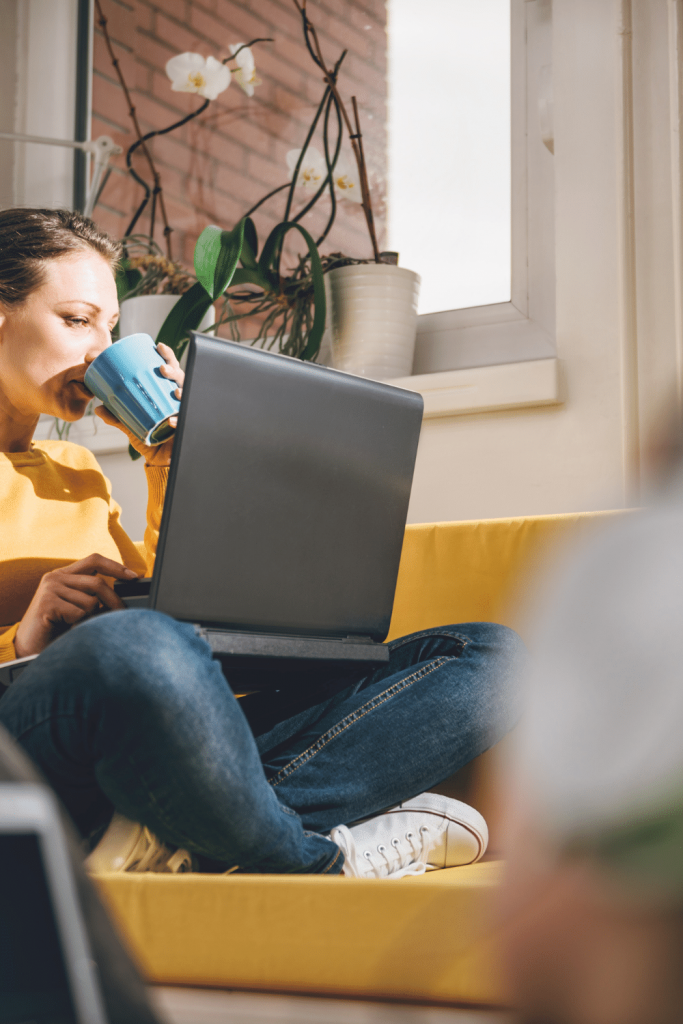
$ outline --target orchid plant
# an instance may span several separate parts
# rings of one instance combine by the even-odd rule
[[[301,17],[305,46],[322,75],[325,88],[302,147],[287,152],[288,179],[253,205],[232,233],[213,226],[209,229],[214,245],[226,246],[233,255],[239,238],[239,258],[242,264],[231,276],[232,291],[226,293],[227,284],[207,303],[207,277],[186,288],[156,338],[170,345],[179,356],[186,345],[187,331],[198,325],[209,305],[222,295],[222,309],[214,327],[227,322],[233,337],[238,337],[237,322],[246,317],[256,317],[260,324],[257,338],[252,341],[303,359],[317,359],[326,318],[323,273],[333,267],[369,260],[353,259],[338,253],[321,258],[318,249],[332,228],[340,199],[362,205],[376,262],[386,257],[378,251],[357,103],[352,96],[353,123],[336,85],[346,49],[332,66],[323,57],[317,31],[307,15],[306,0],[293,0]],[[157,208],[164,224],[167,258],[171,260],[171,229],[166,214],[160,177],[147,144],[155,136],[169,133],[199,115],[235,81],[251,97],[258,84],[252,45],[273,40],[259,38],[247,43],[230,43],[230,56],[223,59],[187,52],[172,57],[165,66],[173,91],[195,93],[205,100],[197,109],[166,128],[142,134],[131,98],[110,42],[100,0],[95,0],[101,28],[128,105],[137,138],[125,156],[129,172],[144,190],[144,196],[125,233],[124,245],[131,235],[146,206],[150,203],[150,236],[153,240]],[[251,215],[263,204],[282,191],[287,190],[283,218],[266,239],[260,251],[257,234]],[[315,241],[300,222],[324,194],[330,195],[330,213],[324,229]],[[289,274],[281,272],[285,238],[293,229],[302,236],[307,250]],[[132,165],[132,157],[141,148],[154,182],[147,182]],[[130,262],[123,261],[124,285],[140,287],[140,276]],[[345,129],[354,156],[353,162],[341,149]],[[323,153],[311,143],[318,127],[322,133]],[[301,208],[294,210],[295,192],[305,199]]]
[[[257,38],[248,43],[239,42],[230,45],[230,56],[220,60],[212,56],[204,57],[196,53],[182,53],[167,61],[166,70],[173,91],[194,93],[204,98],[204,103],[189,114],[165,128],[151,131],[143,135],[129,89],[112,45],[108,30],[108,21],[103,12],[101,0],[95,0],[98,24],[102,32],[111,62],[125,96],[136,139],[126,152],[126,167],[131,176],[144,189],[144,196],[124,234],[124,241],[131,236],[140,217],[151,202],[149,238],[154,239],[157,207],[164,225],[163,232],[168,260],[172,259],[171,227],[166,212],[160,175],[147,142],[156,136],[168,134],[203,113],[211,102],[224,92],[231,84],[232,76],[248,96],[253,96],[255,87],[260,83],[256,75],[254,58],[251,47],[258,43],[274,41],[268,38]],[[145,180],[132,164],[132,157],[140,148],[152,178],[152,184]]]
[[[352,97],[354,125],[350,119],[339,92],[337,79],[347,51],[343,51],[334,65],[328,65],[323,56],[317,31],[307,15],[306,0],[293,0],[301,16],[305,44],[316,65],[323,73],[325,88],[302,148],[288,151],[286,158],[289,180],[263,197],[245,215],[245,239],[241,257],[242,267],[235,271],[232,290],[224,301],[224,311],[219,321],[233,324],[240,319],[258,317],[260,322],[257,336],[252,342],[302,359],[315,360],[320,349],[326,316],[323,273],[335,267],[369,261],[349,258],[340,253],[321,258],[318,248],[328,235],[335,220],[339,198],[360,204],[365,214],[375,262],[390,261],[391,257],[378,251],[356,98]],[[266,239],[259,255],[257,234],[251,216],[261,205],[286,188],[287,192],[283,218]],[[281,265],[285,235],[295,228],[302,236],[308,249],[289,274],[282,274]],[[314,240],[300,222],[326,192],[330,198],[330,216],[320,236]],[[352,147],[355,165],[342,150],[344,127]],[[319,124],[322,128],[323,153],[311,144]],[[296,190],[304,194],[304,205],[295,213],[293,208]]]

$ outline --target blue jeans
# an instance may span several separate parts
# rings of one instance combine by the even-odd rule
[[[253,695],[237,701],[209,647],[193,628],[154,611],[131,610],[94,616],[56,640],[28,667],[0,701],[0,721],[21,744],[56,791],[84,836],[105,824],[113,809],[148,826],[164,842],[189,849],[220,870],[237,865],[242,872],[340,873],[344,861],[340,849],[320,833],[376,813],[431,788],[500,739],[516,721],[518,703],[513,682],[523,644],[514,632],[497,624],[473,623],[427,630],[390,642],[390,663],[370,672],[359,671],[331,688],[322,677],[319,686]]]

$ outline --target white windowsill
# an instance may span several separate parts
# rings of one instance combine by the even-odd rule
[[[428,419],[525,407],[556,405],[562,403],[559,360],[555,358],[544,359],[462,369],[391,379],[386,383],[421,393],[425,403],[424,418]],[[128,452],[127,437],[117,428],[105,424],[96,417],[89,416],[72,424],[68,437],[69,441],[84,446],[98,456]],[[57,439],[54,420],[46,417],[40,421],[35,433],[35,439]]]
[[[559,364],[559,360],[554,357],[523,362],[517,362],[432,373],[393,379],[386,383],[421,393],[424,399],[424,419],[525,407],[554,405],[562,403]]]

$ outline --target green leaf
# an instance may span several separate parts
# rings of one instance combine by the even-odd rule
[[[254,223],[251,218],[246,218],[245,223],[245,227],[244,242],[241,255],[241,260],[243,267],[253,270],[257,268],[256,258],[258,253],[258,237]]]
[[[127,260],[123,260],[118,268],[116,276],[116,281],[117,295],[119,303],[123,301],[128,293],[134,289],[140,282],[143,276],[140,270],[136,269],[130,269]]]
[[[214,225],[207,226],[201,234],[196,245],[194,255],[194,264],[197,277],[213,302],[220,297],[230,283],[240,257],[244,239],[245,224],[243,219],[231,232],[225,231]]]
[[[266,291],[271,289],[271,285],[269,281],[265,279],[256,265],[256,269],[237,268],[232,278],[231,285],[254,284],[262,288]]]
[[[278,243],[285,233],[282,229],[286,227],[286,221],[275,227],[268,236],[262,250],[261,256],[259,260],[259,267],[263,276],[268,276],[274,258],[276,254]]]
[[[198,281],[195,285],[182,295],[170,311],[159,332],[156,339],[157,344],[162,343],[168,345],[174,352],[177,358],[180,358],[185,348],[186,341],[189,331],[197,329],[202,319],[213,302],[202,283]]]
[[[221,238],[221,248],[216,266],[214,277],[214,299],[219,298],[230,284],[238,264],[244,242],[245,226],[245,221],[241,220],[232,232],[223,232]]]
[[[311,268],[314,292],[314,318],[305,349],[300,353],[299,359],[312,361],[318,353],[325,328],[326,316],[326,301],[322,267],[317,247],[309,232],[299,224],[294,222],[283,222],[274,228],[265,243],[259,263],[261,273],[268,273],[269,266],[283,239],[290,230],[295,229],[301,234],[306,242],[311,260]]]

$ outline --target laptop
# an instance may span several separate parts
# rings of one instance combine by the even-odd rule
[[[389,628],[423,411],[423,398],[417,393],[300,360],[193,332],[190,341],[185,385],[161,525],[156,562],[147,597],[134,597],[141,581],[116,585],[125,602],[150,607],[199,626],[214,652],[235,673],[245,668],[252,688],[271,680],[300,679],[305,666],[373,666],[389,660],[384,640]]]
[[[27,782],[0,782],[0,891],[2,895],[3,927],[0,939],[0,1024],[31,1022],[38,1024],[105,1024],[108,1020],[98,974],[76,890],[67,847],[61,828],[56,802],[46,786]]]
[[[387,664],[389,653],[384,642],[390,622],[423,410],[423,398],[417,393],[315,364],[192,332],[183,394],[152,579],[118,583],[114,587],[128,607],[150,607],[196,625],[224,666],[231,685],[253,690],[314,679],[324,665],[326,679]]]

